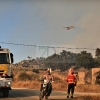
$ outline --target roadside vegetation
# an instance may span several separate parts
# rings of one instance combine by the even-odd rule
[[[38,73],[34,72],[33,71],[33,70],[28,71],[25,69],[21,69],[15,68],[13,69],[14,79],[12,85],[14,87],[18,87],[18,88],[22,87],[23,88],[38,89],[40,88],[41,80],[40,82],[39,78],[46,74],[46,71],[39,71]],[[68,73],[68,72],[67,70],[62,72],[60,71],[55,71],[57,70],[53,71],[52,70],[52,74],[54,77],[55,82],[53,84],[53,90],[64,91],[68,90],[67,89],[66,77]],[[100,85],[93,85],[89,84],[86,84],[82,85],[78,85],[75,87],[75,91],[78,92],[99,92],[100,94]]]
[[[91,53],[89,53],[86,51],[82,51],[79,53],[73,53],[68,51],[62,50],[63,51],[59,53],[61,54],[56,54],[56,53],[46,58],[42,57],[34,59],[29,59],[30,57],[28,56],[28,60],[24,60],[20,62],[13,65],[12,68],[14,78],[13,81],[12,86],[17,88],[26,88],[35,89],[39,90],[40,89],[41,81],[38,79],[41,77],[45,74],[46,74],[46,71],[41,69],[46,69],[50,68],[53,69],[52,74],[54,77],[55,82],[53,84],[53,90],[62,91],[67,91],[67,88],[66,77],[68,74],[68,70],[72,65],[76,72],[80,71],[84,71],[85,73],[85,78],[84,76],[85,82],[87,84],[81,85],[78,84],[75,88],[75,92],[89,92],[94,93],[92,92],[99,93],[100,93],[100,71],[97,73],[98,78],[97,83],[99,83],[99,84],[92,85],[91,82],[92,78],[91,69],[96,67],[100,67],[100,48],[97,48],[95,52],[95,57],[93,57]],[[75,99],[77,100],[100,100],[100,96],[85,96],[83,97],[79,97]]]
[[[100,100],[100,96],[84,96],[82,97],[78,97],[74,100]]]

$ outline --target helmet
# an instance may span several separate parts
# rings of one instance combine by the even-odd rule
[[[74,72],[73,68],[70,68],[69,71],[69,75],[72,74],[74,74]]]
[[[50,75],[50,71],[48,69],[47,71],[47,75]]]
[[[71,74],[74,74],[74,71],[72,69]]]

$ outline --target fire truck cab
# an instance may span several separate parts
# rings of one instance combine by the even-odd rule
[[[7,48],[1,48],[1,45],[0,47],[0,92],[2,92],[3,96],[4,97],[8,97],[9,93],[9,90],[11,90],[12,80],[13,77],[12,76],[11,66],[13,62],[13,54],[9,52],[11,51]]]

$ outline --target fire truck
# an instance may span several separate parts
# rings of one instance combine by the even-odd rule
[[[12,73],[11,66],[14,60],[13,59],[13,54],[9,52],[11,51],[7,48],[1,48],[1,45],[0,47],[0,92],[2,92],[3,96],[4,97],[8,97],[9,93],[9,90],[11,90],[11,88],[13,77]]]

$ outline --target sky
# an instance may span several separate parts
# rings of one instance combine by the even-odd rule
[[[85,49],[66,49],[69,48],[89,48],[93,49],[100,48],[100,0],[0,0],[0,44],[2,48],[9,48],[14,55],[14,63],[20,62],[20,61],[29,59],[27,57],[29,56],[33,58],[40,57],[45,57],[49,56],[54,53],[60,54],[59,53],[63,50],[64,50],[76,53],[83,51]],[[66,29],[62,27],[67,27],[71,25],[75,25],[75,29],[66,30]],[[95,54],[95,50],[93,50],[87,49],[86,51],[90,53],[94,56]],[[13,45],[14,44],[15,44],[36,45],[37,47],[33,46]],[[65,48],[52,48],[44,47],[42,46],[57,47],[67,47]],[[4,44],[6,43],[13,43],[11,44]]]

